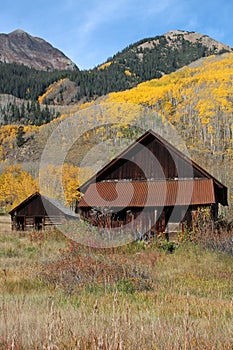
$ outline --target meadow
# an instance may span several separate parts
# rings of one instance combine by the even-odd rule
[[[179,243],[172,245],[164,241],[147,243],[143,242],[136,242],[121,247],[108,249],[95,249],[79,245],[70,240],[55,229],[51,231],[18,233],[10,230],[8,218],[1,216],[0,233],[0,349],[8,350],[35,349],[102,349],[106,350],[165,349],[210,349],[233,350],[233,255],[213,246],[205,245],[185,239]]]

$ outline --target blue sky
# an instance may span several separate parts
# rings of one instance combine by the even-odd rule
[[[233,1],[229,0],[123,0],[34,0],[23,0],[19,1],[9,0],[1,4],[0,19],[0,33],[8,33],[16,29],[22,29],[34,36],[42,38],[60,50],[74,62],[81,69],[88,69],[104,62],[110,57],[130,44],[142,39],[163,34],[170,30],[180,29],[190,31],[195,31],[208,35],[217,40],[233,47],[233,34],[232,27]]]

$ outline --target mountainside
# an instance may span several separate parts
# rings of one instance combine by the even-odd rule
[[[47,42],[40,38],[34,37],[25,32],[21,30],[16,30],[8,34],[0,34],[0,62],[7,63],[13,63],[22,64],[26,66],[40,70],[72,70],[77,69],[76,65],[59,50],[55,48]]]
[[[163,35],[152,38],[145,39],[133,44],[114,56],[107,63],[105,69],[110,69],[112,65],[117,64],[120,66],[123,65],[125,69],[128,69],[128,74],[138,77],[138,82],[145,81],[154,78],[158,78],[165,74],[170,73],[202,57],[206,57],[213,54],[219,54],[232,51],[232,48],[216,41],[208,36],[195,32],[190,32],[179,30],[170,31]]]
[[[163,35],[152,38],[142,40],[129,46],[120,52],[103,64],[90,70],[79,71],[78,69],[74,70],[66,70],[74,66],[70,66],[68,61],[66,68],[59,63],[59,71],[45,72],[14,64],[0,64],[1,68],[0,83],[0,94],[10,94],[20,98],[37,100],[38,98],[45,103],[57,105],[62,105],[73,104],[82,101],[90,101],[99,97],[115,91],[122,91],[133,87],[142,82],[168,74],[179,69],[200,58],[215,54],[233,51],[229,46],[222,44],[207,36],[195,32],[179,31],[171,31]],[[49,62],[54,62],[48,54],[49,50],[58,54],[57,50],[52,48],[49,44],[40,39],[32,37],[26,33],[21,31],[17,31],[0,37],[2,41],[7,40],[9,48],[9,37],[20,38],[19,43],[19,47],[17,51],[13,43],[11,52],[19,52],[22,58],[15,59],[18,64],[23,62],[27,65],[28,60],[22,61],[25,54],[30,58],[30,62],[38,69],[38,65],[43,57],[49,58]],[[66,78],[65,85],[59,83],[59,87],[54,83]],[[2,55],[7,55],[8,50],[4,49]],[[70,88],[70,95],[67,89],[68,84]],[[45,62],[43,68],[47,67]],[[68,78],[72,83],[67,82]],[[35,46],[39,50],[34,50]],[[0,61],[4,61],[3,56]]]

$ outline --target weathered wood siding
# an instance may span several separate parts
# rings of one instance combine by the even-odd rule
[[[98,181],[118,179],[118,180],[125,179],[139,180],[154,179],[171,179],[179,177],[180,178],[189,178],[193,177],[204,178],[203,174],[196,169],[193,169],[192,164],[188,161],[186,162],[174,152],[169,150],[156,139],[148,140],[148,138],[145,143],[136,145],[132,151],[127,154],[127,159],[119,159],[113,168],[106,169],[106,172],[98,178]]]

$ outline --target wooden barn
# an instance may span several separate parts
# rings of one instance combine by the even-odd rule
[[[17,206],[10,211],[11,219],[12,230],[42,230],[51,228],[51,227],[64,224],[68,219],[72,219],[75,215],[70,209],[64,206],[58,201],[54,199],[44,196],[37,192],[27,198]]]
[[[84,219],[99,227],[125,227],[139,233],[149,232],[156,235],[161,232],[182,230],[184,224],[192,226],[198,208],[210,208],[213,219],[218,216],[218,204],[227,206],[227,187],[217,180],[201,167],[153,131],[149,130],[145,133],[117,157],[110,162],[78,189],[84,195],[77,205],[77,210]]]

